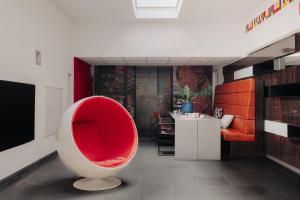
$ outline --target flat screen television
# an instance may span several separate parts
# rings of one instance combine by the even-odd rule
[[[26,143],[34,140],[35,113],[35,85],[5,81],[0,80],[0,152]]]

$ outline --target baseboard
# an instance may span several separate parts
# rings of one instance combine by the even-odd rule
[[[267,158],[275,162],[285,168],[286,168],[291,171],[299,175],[300,175],[300,169],[297,168],[278,159],[272,156],[268,155],[266,155]]]
[[[0,186],[12,181],[16,179],[21,177],[27,172],[28,172],[48,160],[51,159],[57,155],[57,151],[54,151],[48,155],[36,161],[22,169],[5,178],[1,180],[0,181]]]

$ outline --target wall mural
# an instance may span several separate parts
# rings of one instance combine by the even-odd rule
[[[172,96],[172,67],[136,67],[136,98],[137,102],[136,107],[137,115],[136,120],[136,124],[139,130],[141,136],[154,138],[155,136],[153,132],[153,126],[152,122],[158,114],[163,117],[167,117],[170,115],[168,113],[172,110],[171,106]]]
[[[259,25],[278,12],[289,5],[289,4],[293,2],[295,0],[277,0],[274,4],[264,11],[258,16],[254,19],[248,24],[246,26],[246,33],[251,31],[252,30],[257,26]]]
[[[163,117],[169,117],[169,112],[173,110],[173,106],[179,99],[180,101],[182,91],[185,86],[189,87],[192,94],[194,96],[192,101],[194,112],[199,112],[207,114],[211,114],[212,106],[212,68],[208,66],[190,66],[168,67],[153,67],[149,68],[141,67],[132,67],[128,68],[112,66],[97,66],[95,70],[94,91],[96,95],[102,95],[110,97],[118,101],[126,107],[131,113],[135,117],[135,121],[138,128],[140,136],[149,137],[153,137],[153,128],[152,123],[153,117],[158,114]]]
[[[192,101],[193,107],[193,112],[198,112],[206,114],[212,114],[212,68],[208,66],[178,66],[173,68],[173,107],[176,108],[177,104],[181,101],[182,97],[182,93],[185,87],[188,86],[190,90],[193,97]]]
[[[113,66],[95,66],[94,85],[94,95],[101,95],[109,97],[114,99],[124,106],[132,116],[134,119],[136,114],[135,111],[135,103],[136,105],[135,96],[135,91],[136,93],[135,86],[135,77],[136,79],[135,71],[135,67]]]
[[[140,136],[151,137],[152,137],[151,132],[152,131],[151,120],[152,113],[158,111],[158,102],[159,100],[157,94],[157,68],[153,67],[154,68],[138,67],[136,69],[136,98],[137,102],[136,106],[137,116],[135,121],[138,129],[139,131]]]

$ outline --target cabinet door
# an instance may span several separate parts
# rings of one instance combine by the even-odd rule
[[[197,120],[188,120],[181,119],[183,120],[175,120],[175,157],[176,159],[189,160],[197,160]]]
[[[198,159],[201,160],[218,160],[220,159],[221,151],[221,136],[220,132],[221,130],[220,128],[221,124],[220,120],[216,119],[205,119],[201,120],[198,120]]]

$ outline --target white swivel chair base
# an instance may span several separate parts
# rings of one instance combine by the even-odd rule
[[[89,178],[85,178],[75,181],[73,184],[74,187],[80,190],[89,191],[99,191],[111,189],[115,188],[121,185],[121,180],[116,178],[110,177],[105,177],[107,178],[95,179]]]

